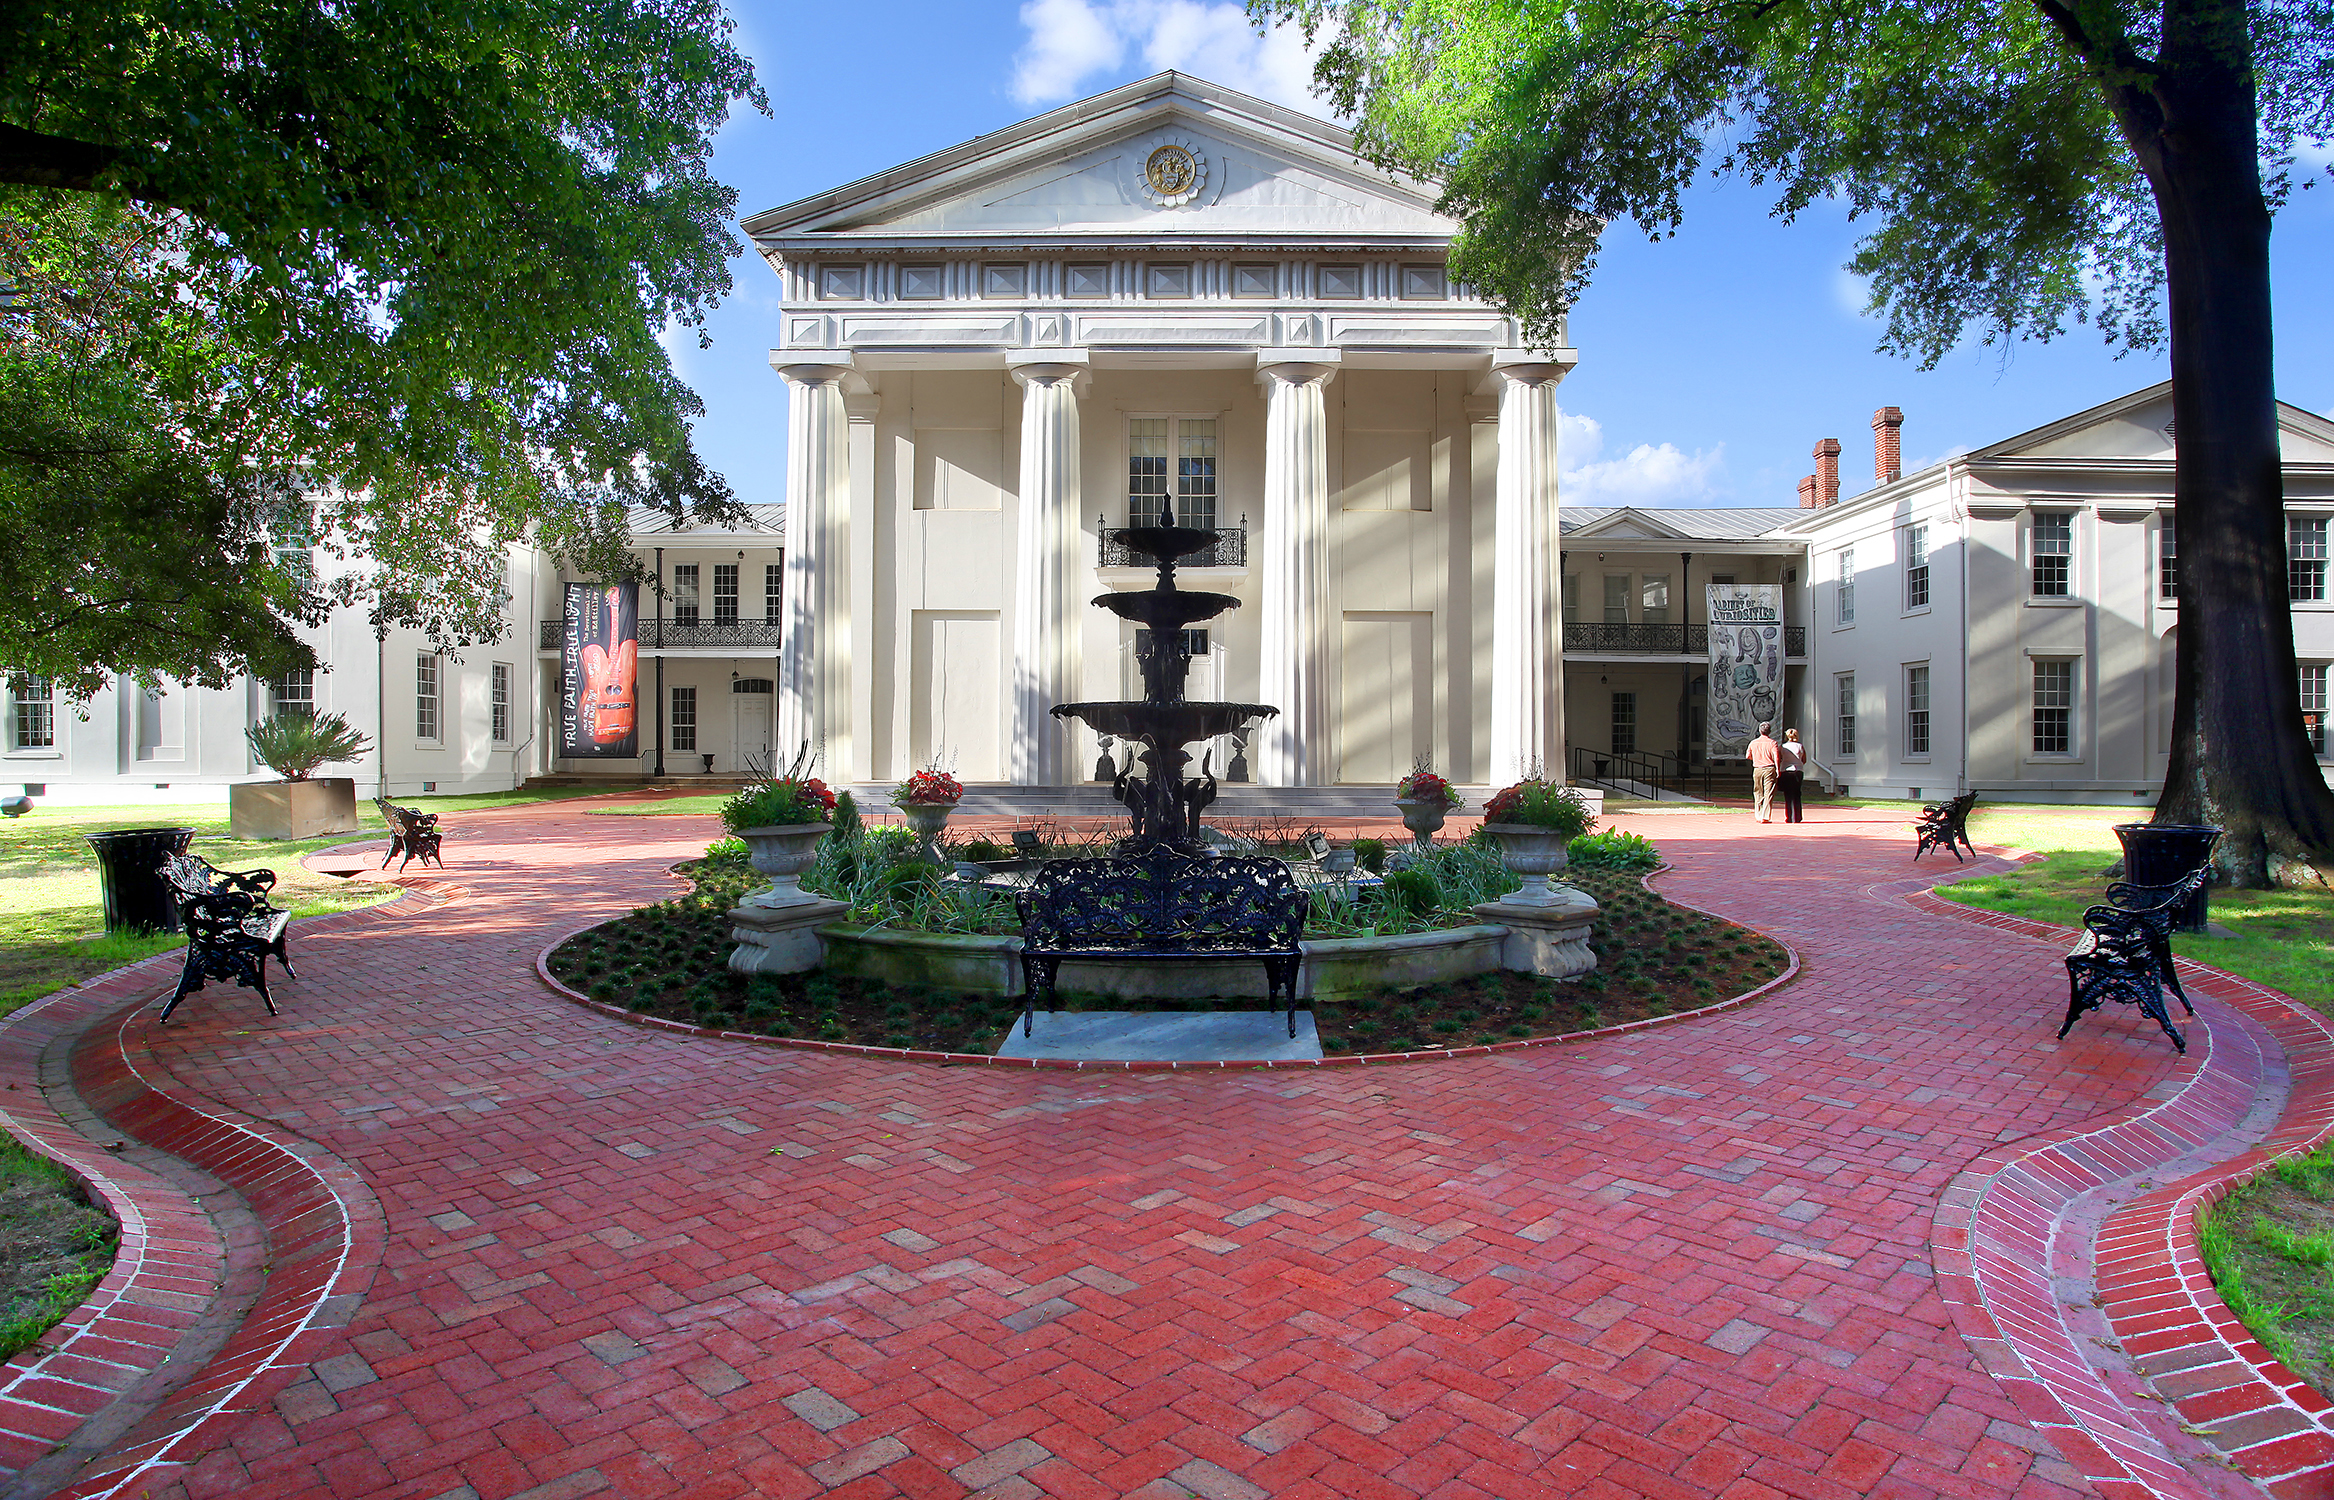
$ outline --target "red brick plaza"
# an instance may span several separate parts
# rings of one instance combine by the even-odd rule
[[[94,1180],[127,1224],[121,1265],[87,1308],[0,1373],[0,1461],[24,1494],[538,1500],[585,1496],[1258,1497],[2104,1496],[2334,1493],[2326,1404],[2293,1389],[2199,1286],[2185,1215],[2227,1177],[2333,1127],[2325,1027],[2271,993],[2195,970],[2199,1014],[2185,1061],[2137,1015],[2094,1014],[2061,1045],[2063,934],[1947,910],[1894,816],[1825,808],[1794,829],[1731,812],[1624,819],[1671,858],[1663,892],[1775,934],[1799,957],[1794,980],[1742,1007],[1620,1034],[1400,1065],[1090,1073],[953,1066],[752,1044],[629,1026],[556,997],[534,972],[547,942],[674,889],[665,869],[714,835],[712,819],[600,818],[557,804],[448,817],[447,870],[388,908],[300,925],[273,1021],[249,993],[212,986],[157,1028],[170,958],[52,997],[0,1025],[6,1119]]]

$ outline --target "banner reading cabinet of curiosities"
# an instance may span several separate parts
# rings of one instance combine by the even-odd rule
[[[1781,585],[1708,584],[1706,591],[1709,661],[1705,752],[1711,758],[1742,758],[1760,723],[1774,721],[1783,698],[1784,640]]]
[[[560,754],[567,758],[636,758],[639,754],[637,700],[637,584],[612,585],[572,582],[565,585]]]

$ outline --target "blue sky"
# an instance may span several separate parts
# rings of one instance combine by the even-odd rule
[[[1870,484],[1870,413],[1882,404],[1902,407],[1907,467],[1987,444],[2166,377],[2162,351],[2117,357],[2083,326],[2052,343],[1958,350],[1931,372],[1873,350],[1880,331],[1843,269],[1858,232],[1838,210],[1817,210],[1789,227],[1771,219],[1763,190],[1742,182],[1696,188],[1677,237],[1651,245],[1629,225],[1615,226],[1572,328],[1582,361],[1565,386],[1565,504],[1792,504],[1817,439],[1839,437],[1846,493]],[[1169,66],[1316,113],[1327,112],[1306,94],[1307,64],[1291,35],[1257,38],[1234,4],[1189,0],[894,0],[880,9],[732,0],[742,39],[772,99],[776,118],[741,114],[719,136],[714,172],[740,192],[740,215],[778,206],[900,163]],[[784,388],[766,362],[779,337],[777,278],[754,256],[733,262],[737,289],[710,323],[711,349],[674,339],[677,366],[708,404],[697,433],[703,454],[751,502],[783,500]],[[2273,241],[2280,396],[2315,412],[2334,412],[2334,184],[2322,180],[2280,215]]]

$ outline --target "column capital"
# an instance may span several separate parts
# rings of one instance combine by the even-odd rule
[[[1017,351],[1007,354],[1006,361],[1010,376],[1026,390],[1035,382],[1041,384],[1067,380],[1072,383],[1074,393],[1082,395],[1091,383],[1089,352],[1081,348],[1061,348],[1038,351]]]
[[[1566,348],[1546,351],[1502,351],[1493,355],[1493,375],[1508,384],[1528,386],[1560,383],[1578,362],[1577,351]]]
[[[769,357],[772,368],[790,384],[809,386],[838,382],[853,373],[855,358],[850,350],[772,350]]]
[[[1290,384],[1328,383],[1338,371],[1342,362],[1342,351],[1332,347],[1285,347],[1258,350],[1256,356],[1256,380],[1260,385],[1275,379]]]

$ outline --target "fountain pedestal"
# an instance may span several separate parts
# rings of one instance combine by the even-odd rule
[[[1570,886],[1550,885],[1551,902],[1523,903],[1496,900],[1471,907],[1479,920],[1506,928],[1499,960],[1502,968],[1565,980],[1595,970],[1598,958],[1588,942],[1601,908],[1588,894]]]
[[[730,970],[747,975],[797,973],[821,967],[826,948],[818,928],[845,917],[850,907],[844,902],[813,897],[785,906],[742,905],[727,912],[731,939],[735,945],[726,963]]]

